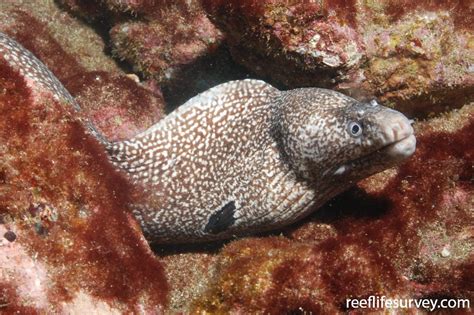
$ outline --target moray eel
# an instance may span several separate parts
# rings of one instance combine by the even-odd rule
[[[332,90],[317,88],[301,88],[283,92],[260,80],[242,80],[221,84],[193,98],[146,131],[126,141],[109,143],[89,121],[85,122],[87,129],[103,146],[113,164],[150,195],[141,202],[129,205],[149,241],[161,243],[186,243],[221,239],[279,228],[303,218],[333,197],[363,178],[398,164],[413,154],[417,144],[411,122],[401,113],[380,105],[375,101],[364,103]],[[79,110],[79,105],[45,65],[14,40],[0,33],[0,51],[4,59],[30,79]]]

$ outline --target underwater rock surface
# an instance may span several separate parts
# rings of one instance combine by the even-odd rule
[[[89,136],[71,111],[54,99],[50,93],[40,90],[21,76],[2,59],[0,65],[0,111],[2,118],[0,125],[0,212],[2,233],[0,287],[5,287],[2,299],[3,308],[8,311],[27,306],[42,312],[69,312],[80,303],[90,304],[89,311],[100,311],[103,307],[118,310],[156,309],[157,305],[164,305],[166,301],[167,284],[162,266],[148,246],[135,222],[124,206],[130,201],[132,189],[124,178],[111,167],[101,147]],[[105,301],[112,301],[114,306],[108,305]],[[11,296],[10,292],[16,292],[16,296]]]
[[[146,77],[153,77],[160,83],[165,83],[174,80],[182,68],[211,53],[218,47],[222,40],[222,34],[209,20],[199,5],[197,1],[193,1],[194,6],[182,8],[174,4],[155,10],[159,15],[150,20],[132,20],[115,24],[110,31],[110,34],[114,52],[118,56],[134,65],[134,69]]]
[[[0,30],[12,36],[43,60],[85,109],[80,116],[22,77],[0,55],[0,313],[61,313],[84,312],[105,314],[129,312],[156,313],[176,311],[189,312],[341,313],[353,310],[344,308],[345,299],[376,295],[397,298],[468,298],[474,304],[474,147],[473,56],[472,7],[466,2],[446,1],[438,7],[429,2],[377,2],[337,1],[285,6],[282,1],[203,1],[211,20],[207,20],[198,1],[99,1],[61,0],[61,9],[52,1],[31,0],[18,2],[0,2]],[[229,46],[235,61],[244,65],[251,72],[288,87],[304,85],[327,86],[361,97],[374,96],[414,117],[425,117],[444,109],[449,111],[415,123],[418,145],[415,155],[403,165],[368,178],[296,225],[275,233],[198,247],[155,247],[152,251],[125,205],[139,193],[110,166],[99,144],[85,133],[78,117],[90,117],[110,139],[126,139],[162,118],[166,100],[186,98],[175,91],[191,96],[205,86],[195,80],[218,82],[198,65],[214,61],[214,50],[227,54],[221,43]],[[113,51],[128,64],[113,61],[111,47],[118,44],[115,35],[144,48],[134,59],[126,57],[134,50]],[[108,26],[99,33],[66,12],[65,8],[89,22]],[[177,87],[169,89],[166,73],[176,74]],[[225,56],[219,67],[239,68]],[[225,80],[241,78],[245,71],[229,73]],[[140,70],[143,81],[130,73],[132,68]],[[170,33],[182,24],[178,40]],[[169,13],[168,20],[159,21],[161,11]],[[161,95],[161,89],[168,89],[168,98]]]
[[[383,101],[410,115],[418,115],[460,106],[473,99],[474,85],[474,53],[474,35],[472,31],[474,8],[469,1],[443,1],[436,4],[431,1],[299,1],[266,0],[262,1],[248,0],[202,0],[216,25],[220,26],[226,37],[234,59],[245,66],[252,72],[290,87],[311,86],[322,86],[332,88],[360,97],[378,97]]]
[[[152,81],[152,85],[160,84],[171,108],[180,105],[193,96],[208,89],[213,86],[234,79],[241,79],[246,77],[248,71],[230,61],[231,57],[224,43],[224,37],[221,31],[212,23],[198,0],[158,1],[122,1],[110,0],[106,1],[66,0],[59,0],[63,8],[75,15],[93,24],[102,26],[105,37],[114,56],[136,72],[146,81]]]

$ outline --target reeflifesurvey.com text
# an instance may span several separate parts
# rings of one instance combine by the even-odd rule
[[[442,309],[470,309],[470,299],[450,299],[446,298],[442,299],[428,298],[413,299],[409,298],[389,298],[385,296],[377,296],[373,295],[366,298],[352,299],[346,299],[346,309],[405,309],[412,308],[425,309],[431,311]]]

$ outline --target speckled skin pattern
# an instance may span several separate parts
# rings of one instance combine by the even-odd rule
[[[133,182],[142,186],[149,196],[140,204],[129,205],[150,241],[165,243],[194,242],[228,238],[276,228],[295,222],[359,180],[397,164],[413,154],[416,142],[410,122],[403,114],[379,105],[375,102],[362,103],[340,93],[326,89],[310,88],[281,91],[264,82],[256,80],[242,80],[221,84],[193,98],[148,130],[129,140],[110,143],[87,121],[86,127],[104,146],[112,163],[129,175]],[[47,68],[22,46],[0,33],[0,52],[5,60],[17,68],[26,76],[80,110],[73,98]]]

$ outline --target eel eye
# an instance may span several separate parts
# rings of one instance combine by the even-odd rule
[[[352,137],[358,137],[362,135],[362,126],[357,122],[350,122],[348,125],[348,130]]]

